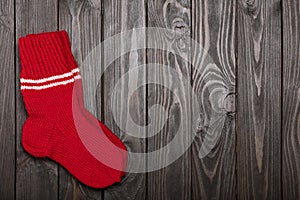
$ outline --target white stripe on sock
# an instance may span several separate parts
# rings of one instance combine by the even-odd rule
[[[79,69],[77,68],[75,69],[74,69],[69,72],[62,74],[49,77],[40,79],[27,79],[21,78],[20,81],[22,83],[33,83],[35,84],[42,83],[55,80],[63,78],[65,78],[69,77],[78,72],[79,72]]]
[[[76,79],[80,79],[82,77],[79,75],[73,77],[76,81]]]
[[[78,75],[74,77],[64,81],[54,82],[52,83],[39,86],[31,86],[21,85],[21,90],[26,90],[24,89],[31,90],[40,90],[50,88],[61,85],[66,85],[70,83],[73,83],[75,79],[79,79],[81,78],[80,75]]]

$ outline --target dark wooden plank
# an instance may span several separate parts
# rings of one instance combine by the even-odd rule
[[[237,168],[237,190],[239,199],[277,199],[281,198],[281,113],[281,51],[282,47],[281,40],[281,1],[277,0],[265,1],[250,1],[240,0],[238,6],[238,102],[238,113]]]
[[[300,199],[300,139],[300,76],[299,48],[300,42],[299,38],[300,26],[300,5],[299,1],[292,0],[283,1],[283,40],[283,71],[282,78],[283,76],[282,105],[282,152],[282,187],[283,199]]]
[[[147,87],[147,110],[152,112],[148,112],[148,152],[159,151],[159,156],[148,157],[148,166],[152,167],[157,163],[164,163],[164,168],[148,173],[147,177],[147,199],[191,199],[191,152],[186,143],[190,138],[192,133],[191,128],[191,104],[190,91],[188,85],[184,85],[184,79],[189,85],[191,81],[191,71],[190,65],[185,59],[189,59],[189,42],[191,21],[190,18],[190,0],[177,1],[158,0],[147,1],[148,13],[147,26],[156,28],[157,34],[149,33],[147,36],[147,43],[152,45],[153,49],[147,49],[147,63],[154,63],[154,66],[148,66],[147,79],[150,81]],[[183,155],[167,166],[168,160],[172,158],[175,152]],[[176,148],[169,145],[176,141]],[[159,28],[166,28],[170,31],[164,31]],[[170,71],[174,71],[176,73],[171,75]],[[176,33],[169,33],[172,31],[176,31]]]
[[[15,177],[15,119],[15,64],[14,60],[15,46],[15,41],[14,36],[15,32],[14,15],[14,1],[10,0],[8,1],[1,2],[0,7],[0,47],[1,45],[0,54],[0,81],[1,79],[0,86],[1,87],[0,94],[1,98],[0,105],[1,114],[0,123],[0,184],[0,195],[2,199],[15,199],[15,183],[14,185]]]
[[[134,132],[142,132],[146,123],[145,103],[146,99],[145,87],[137,88],[137,83],[145,81],[145,72],[132,71],[132,68],[136,67],[145,63],[145,50],[131,51],[132,47],[142,35],[134,35],[133,32],[125,38],[119,38],[121,42],[114,43],[118,40],[113,40],[106,45],[102,47],[103,53],[103,59],[105,60],[112,55],[117,55],[121,57],[115,59],[111,65],[103,66],[107,68],[103,75],[97,92],[97,96],[103,99],[97,98],[97,102],[98,108],[102,107],[102,112],[98,111],[98,116],[102,116],[104,122],[125,144],[129,152],[146,152],[145,140],[141,138],[130,136],[130,122],[129,117],[131,117],[135,125],[142,126],[138,128]],[[144,0],[114,0],[110,1],[103,1],[103,37],[104,41],[117,34],[145,26],[145,7]],[[145,181],[145,174],[127,173],[121,182],[105,190],[103,198],[107,200],[112,199],[145,199],[146,192]],[[122,56],[117,54],[127,45],[130,51]],[[132,165],[139,165],[140,163],[133,160],[128,160],[127,169]],[[111,99],[114,91],[117,91],[115,97]],[[116,85],[119,80],[122,81],[120,85]],[[134,91],[133,95],[130,94],[130,91]],[[121,119],[116,121],[116,118]]]
[[[16,180],[16,199],[56,199],[58,195],[57,193],[58,187],[57,164],[47,159],[43,159],[35,158],[25,153],[22,147],[21,142],[22,127],[27,117],[20,91],[19,76],[21,67],[19,61],[19,55],[17,50],[16,69],[16,81],[17,85],[16,92],[16,132],[17,136],[16,145],[17,157]],[[42,1],[36,0],[32,1],[24,0],[16,0],[16,39],[30,33],[37,33],[47,31],[55,31],[57,28],[57,1],[48,0]]]
[[[197,99],[200,104],[200,110],[199,114],[195,115],[197,123],[196,137],[192,146],[192,199],[234,199],[236,195],[235,189],[236,185],[235,169],[236,165],[235,145],[236,141],[235,124],[235,113],[236,61],[235,54],[237,53],[236,44],[237,39],[236,30],[236,1],[228,0],[223,1],[215,0],[210,1],[204,0],[199,1],[192,1],[192,37],[203,48],[203,52],[199,54],[195,46],[192,54],[193,58],[193,90],[197,95]],[[208,144],[206,138],[214,136],[207,155],[201,150]]]
[[[101,1],[63,0],[59,2],[59,29],[63,29],[68,32],[71,41],[72,51],[81,71],[85,102],[85,106],[92,114],[96,115],[97,111],[95,97],[96,85],[89,84],[96,82],[99,78],[96,71],[90,70],[94,68],[85,68],[82,64],[87,56],[101,41]],[[59,170],[59,199],[102,199],[103,193],[101,189],[94,189],[82,184],[65,170],[64,168],[60,167]]]

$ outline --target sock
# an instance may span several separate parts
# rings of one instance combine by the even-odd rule
[[[29,116],[23,127],[22,142],[24,149],[30,154],[36,157],[48,157],[57,162],[67,169],[73,176],[83,183],[91,187],[98,188],[106,187],[120,181],[127,163],[127,155],[124,144],[105,126],[84,109],[83,104],[82,91],[78,91],[74,84],[80,77],[77,66],[69,60],[65,53],[69,51],[69,46],[64,45],[65,32],[53,32],[28,36],[19,40],[20,57],[22,68],[20,75],[21,89],[26,109]]]
[[[104,131],[104,132],[111,142],[118,147],[126,151],[126,147],[125,146],[120,139],[115,136],[105,125],[96,118],[88,111],[84,108],[84,102],[82,84],[81,78],[75,78],[80,76],[78,66],[73,56],[71,49],[71,45],[70,40],[66,31],[58,31],[60,32],[55,32],[35,34],[31,34],[26,36],[28,38],[39,38],[43,39],[55,35],[56,39],[56,47],[64,47],[62,48],[56,49],[56,52],[60,52],[64,56],[59,60],[65,65],[61,66],[66,69],[64,70],[70,71],[73,75],[74,83],[73,98],[76,98],[78,101],[80,106],[81,112],[88,120],[88,121],[94,125],[98,123],[98,124]],[[110,173],[113,177],[117,177],[117,182],[120,176],[121,177],[127,174],[123,171],[118,170],[108,167]],[[127,164],[127,156],[125,156],[123,162]]]

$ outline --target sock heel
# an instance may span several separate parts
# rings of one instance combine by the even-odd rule
[[[46,122],[42,120],[29,117],[25,122],[23,126],[22,135],[22,143],[23,147],[27,152],[33,156],[38,157],[46,157],[47,155],[48,145],[53,132],[54,126],[54,124],[50,122]]]

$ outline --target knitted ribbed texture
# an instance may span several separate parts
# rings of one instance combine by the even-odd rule
[[[48,157],[59,163],[80,181],[89,186],[96,188],[101,188],[106,187],[120,181],[126,166],[127,158],[126,148],[122,142],[103,124],[84,108],[83,103],[82,85],[78,68],[71,52],[68,36],[66,31],[54,32],[30,35],[19,39],[20,58],[22,66],[20,75],[21,89],[26,109],[29,116],[23,127],[22,142],[24,149],[30,154],[37,157]],[[97,150],[96,154],[101,156],[100,160],[95,158],[92,154],[91,150]],[[107,165],[108,162],[122,171],[113,169]],[[87,143],[82,143],[83,138]],[[86,144],[92,148],[88,149]]]

